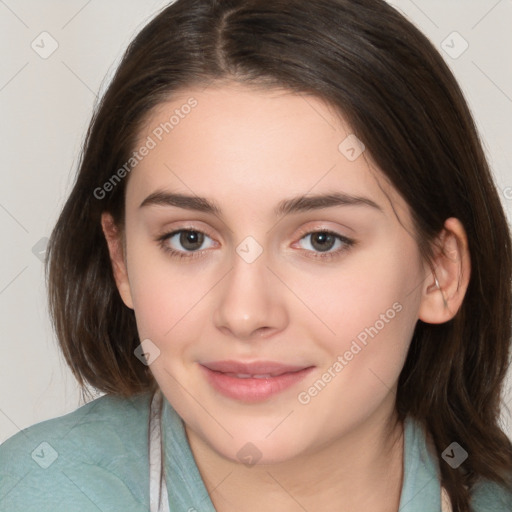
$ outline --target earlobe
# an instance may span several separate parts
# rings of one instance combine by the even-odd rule
[[[111,214],[104,212],[101,218],[102,229],[107,242],[113,273],[120,296],[127,307],[133,309],[133,304],[127,270],[121,234],[119,229],[112,218]]]
[[[437,324],[446,322],[452,319],[461,307],[469,282],[471,267],[467,238],[464,228],[459,220],[455,218],[450,218],[445,221],[444,227],[437,241],[434,257],[427,272],[427,276],[423,286],[421,302],[419,313],[419,319],[427,323]]]

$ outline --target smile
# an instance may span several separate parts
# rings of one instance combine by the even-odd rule
[[[243,373],[215,370],[210,367],[224,367],[240,365],[239,363],[224,362],[220,364],[205,363],[205,365],[201,364],[200,367],[207,381],[214,390],[229,398],[244,402],[252,403],[264,401],[272,397],[297,384],[305,378],[314,368],[313,366],[298,368],[288,367],[286,368],[282,366],[274,370],[274,372],[258,373]],[[272,364],[276,367],[276,363]]]

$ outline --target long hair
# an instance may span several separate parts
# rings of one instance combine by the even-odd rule
[[[129,162],[140,127],[153,108],[188,87],[225,80],[268,87],[284,87],[293,92],[312,94],[334,106],[350,125],[384,175],[410,206],[418,245],[425,257],[430,257],[433,240],[440,233],[447,218],[456,216],[466,229],[472,267],[469,286],[460,310],[451,321],[436,326],[418,321],[398,385],[397,408],[400,418],[410,415],[419,421],[432,436],[438,455],[455,439],[471,455],[457,471],[441,463],[441,479],[450,495],[454,511],[468,511],[472,486],[482,477],[509,486],[512,467],[512,444],[499,426],[501,395],[509,360],[511,332],[511,248],[509,228],[468,106],[449,68],[427,38],[392,7],[379,0],[179,0],[165,8],[134,38],[93,116],[80,159],[76,183],[50,238],[47,265],[50,309],[58,338],[66,360],[82,387],[89,384],[102,391],[126,397],[156,388],[150,371],[133,354],[139,342],[133,311],[123,304],[114,281],[107,246],[99,223],[102,212],[110,212],[119,226],[123,226],[125,189],[129,176],[110,187],[104,185]]]

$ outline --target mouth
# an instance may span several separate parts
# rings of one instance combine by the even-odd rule
[[[221,372],[227,374],[231,374],[243,376],[249,376],[256,377],[261,376],[262,378],[275,377],[287,373],[299,371],[311,365],[291,365],[273,361],[259,361],[248,363],[231,360],[226,360],[224,361],[215,361],[202,363],[202,365],[213,371]]]
[[[295,385],[314,369],[314,366],[306,366],[302,365],[292,366],[276,362],[265,362],[245,363],[234,361],[220,361],[199,364],[208,382],[214,390],[229,398],[244,402],[258,402],[266,400],[279,393]]]
[[[282,374],[262,374],[258,375],[244,374],[228,373],[222,372],[218,372],[228,376],[233,377],[244,379],[251,378],[261,379],[268,378],[272,378],[280,375]]]

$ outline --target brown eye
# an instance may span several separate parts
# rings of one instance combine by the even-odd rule
[[[307,249],[322,252],[326,252],[332,250],[338,243],[337,248],[343,247],[345,245],[350,245],[352,241],[336,233],[325,231],[314,231],[308,233],[300,239],[303,240],[311,239],[307,245],[311,246]]]
[[[308,256],[315,258],[322,258],[325,260],[339,256],[353,246],[356,242],[353,240],[336,233],[324,230],[319,230],[306,233],[301,239],[299,243],[305,241],[310,240],[306,245],[305,249]]]
[[[212,241],[210,237],[201,231],[188,229],[181,229],[164,235],[158,239],[164,249],[172,253],[178,253],[186,257],[188,253],[194,253],[212,246]],[[204,247],[206,239],[210,240],[210,246]]]
[[[336,241],[336,237],[329,233],[325,232],[316,232],[311,234],[311,243],[312,247],[319,251],[327,251],[333,248]]]
[[[204,234],[197,231],[180,231],[179,242],[183,248],[189,251],[193,251],[199,249],[203,243],[204,239]]]

